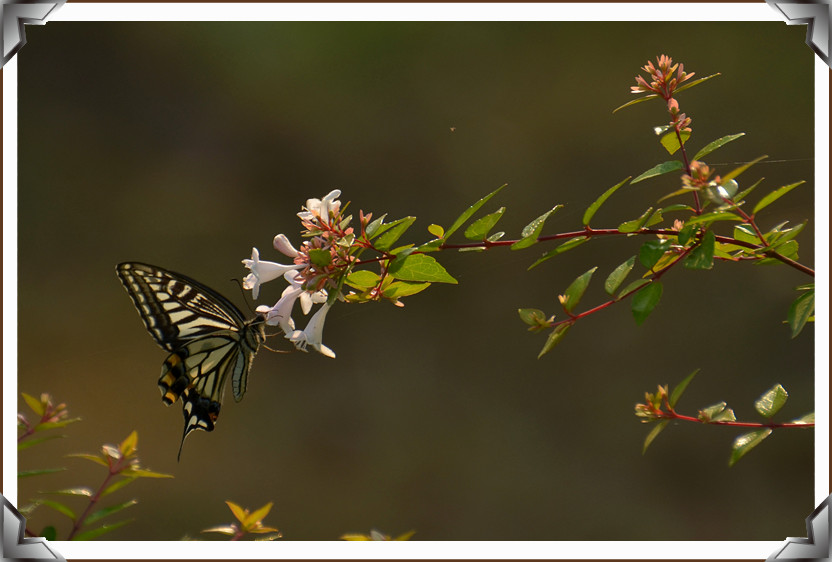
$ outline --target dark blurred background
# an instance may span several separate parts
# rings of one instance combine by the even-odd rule
[[[287,540],[329,540],[374,528],[395,535],[413,529],[421,540],[776,540],[805,534],[804,519],[813,509],[813,431],[779,431],[730,470],[726,463],[737,429],[691,425],[670,426],[642,457],[646,427],[633,416],[633,406],[658,384],[675,384],[697,367],[702,370],[678,406],[685,413],[725,400],[742,420],[755,420],[754,400],[777,382],[792,394],[779,419],[788,420],[813,410],[813,327],[791,341],[784,319],[796,285],[811,281],[791,268],[717,263],[713,271],[674,270],[666,278],[663,301],[640,328],[624,303],[581,322],[555,351],[537,360],[546,336],[529,334],[516,315],[520,306],[557,311],[556,297],[579,273],[600,266],[583,306],[604,302],[603,278],[645,241],[639,238],[600,239],[526,272],[548,243],[523,252],[447,253],[437,256],[460,282],[408,298],[403,310],[389,305],[335,306],[328,316],[324,340],[338,355],[259,353],[242,403],[227,395],[216,431],[191,435],[176,462],[183,421],[180,405],[164,408],[155,385],[165,354],[151,341],[114,272],[116,262],[139,259],[193,276],[249,310],[235,282],[254,245],[265,259],[281,260],[270,241],[281,231],[299,244],[297,212],[305,201],[339,187],[352,209],[419,217],[405,241],[427,241],[429,223],[448,225],[466,206],[505,182],[510,185],[482,211],[509,208],[499,228],[515,239],[525,224],[559,202],[567,205],[546,226],[545,234],[579,228],[583,211],[604,189],[670,158],[651,131],[668,120],[661,103],[644,103],[614,115],[611,110],[628,101],[638,68],[664,52],[701,77],[718,72],[723,76],[679,95],[682,110],[694,119],[691,154],[715,138],[743,131],[746,136],[707,158],[720,174],[765,153],[771,158],[738,178],[742,188],[765,176],[751,202],[783,184],[808,181],[758,217],[763,227],[811,219],[801,238],[801,262],[813,267],[813,58],[803,27],[774,23],[60,23],[27,27],[28,43],[19,55],[19,391],[51,393],[84,421],[66,429],[67,437],[20,453],[20,468],[66,465],[70,471],[20,482],[20,502],[41,490],[100,483],[103,469],[63,454],[95,451],[138,430],[141,462],[176,479],[139,481],[118,494],[141,501],[126,513],[136,521],[109,536],[117,540],[174,540],[232,520],[225,499],[253,508],[274,501],[267,523],[280,528]],[[593,221],[607,228],[635,217],[679,184],[675,174],[622,188]],[[62,517],[43,507],[31,519],[35,530]],[[260,303],[274,303],[283,286],[264,285]]]

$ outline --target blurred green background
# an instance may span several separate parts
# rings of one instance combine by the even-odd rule
[[[524,225],[559,202],[567,205],[546,226],[545,234],[579,228],[583,211],[604,189],[669,158],[651,131],[668,120],[661,103],[644,103],[614,115],[645,61],[665,52],[701,77],[718,72],[723,76],[679,95],[682,110],[693,118],[692,153],[719,136],[748,133],[707,159],[721,174],[764,153],[771,158],[740,177],[741,188],[766,176],[753,201],[780,185],[803,179],[809,182],[760,215],[762,227],[811,219],[801,241],[801,261],[813,266],[813,58],[803,27],[774,23],[56,23],[27,27],[28,43],[19,55],[19,391],[52,394],[85,420],[67,429],[69,437],[22,452],[20,468],[66,465],[68,472],[20,482],[20,502],[40,490],[100,483],[103,469],[62,454],[95,451],[138,430],[142,464],[177,478],[139,481],[119,494],[141,500],[126,513],[136,521],[109,536],[117,540],[174,540],[232,520],[225,499],[253,508],[274,501],[267,523],[280,528],[287,540],[332,540],[347,532],[415,533],[422,540],[774,540],[805,534],[804,518],[813,510],[813,431],[779,432],[729,470],[729,446],[740,431],[719,427],[671,425],[642,457],[642,440],[650,428],[637,421],[632,407],[659,384],[675,384],[697,367],[702,370],[678,406],[686,414],[724,399],[742,420],[755,420],[754,399],[777,382],[792,394],[781,420],[813,410],[813,327],[792,341],[783,322],[796,285],[810,281],[791,268],[717,263],[713,271],[674,270],[667,276],[663,300],[645,324],[637,328],[625,303],[581,322],[552,354],[535,359],[546,336],[529,334],[515,312],[522,306],[557,311],[556,296],[578,275],[597,264],[597,278],[583,299],[586,307],[605,301],[602,282],[644,239],[600,239],[526,272],[548,243],[523,252],[445,253],[438,257],[461,285],[433,287],[397,308],[389,305],[337,306],[328,315],[324,341],[339,357],[259,352],[241,404],[228,391],[216,431],[191,435],[177,464],[182,407],[163,407],[156,384],[164,354],[150,339],[113,271],[118,261],[141,260],[193,276],[249,310],[233,278],[246,274],[240,263],[256,245],[264,258],[280,261],[270,242],[281,231],[298,243],[300,204],[339,187],[352,209],[420,219],[402,241],[425,241],[429,223],[448,225],[467,205],[506,182],[510,186],[483,209],[509,208],[499,227],[515,239]],[[679,184],[674,174],[621,189],[595,217],[600,228],[634,218]],[[34,529],[58,520],[62,536],[68,527],[58,514],[42,507],[31,519]],[[274,303],[283,287],[264,285],[261,303]]]

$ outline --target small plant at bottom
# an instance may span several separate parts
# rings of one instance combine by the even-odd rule
[[[68,517],[72,522],[72,526],[65,540],[90,540],[127,524],[129,520],[90,528],[98,521],[137,503],[135,499],[94,510],[104,497],[126,486],[138,478],[172,478],[172,475],[157,473],[140,467],[137,452],[138,434],[134,431],[117,446],[103,445],[101,454],[76,454],[68,456],[84,458],[108,468],[108,473],[96,490],[86,487],[79,487],[39,493],[45,495],[78,496],[88,498],[87,503],[79,515],[69,506],[62,502],[42,497],[35,498],[19,509],[27,520],[39,506],[46,506]],[[42,393],[38,399],[23,392],[22,396],[27,405],[38,418],[33,422],[23,413],[18,413],[18,422],[21,432],[18,437],[18,450],[20,451],[52,439],[67,437],[62,434],[54,433],[33,437],[41,432],[64,427],[82,418],[69,418],[66,404],[56,404],[48,393]],[[47,525],[38,534],[27,527],[25,531],[28,536],[42,536],[49,540],[58,540],[57,531],[55,525]],[[18,478],[26,478],[66,470],[65,467],[18,471]]]
[[[83,458],[107,468],[108,472],[103,481],[95,491],[86,487],[67,489],[51,492],[53,494],[88,497],[88,503],[78,517],[68,506],[55,501],[41,502],[64,514],[74,522],[66,540],[89,540],[126,525],[132,520],[126,520],[93,528],[87,528],[101,519],[138,503],[135,498],[122,503],[93,511],[102,498],[126,486],[139,478],[173,478],[172,475],[154,472],[140,467],[137,451],[138,432],[134,431],[117,446],[106,444],[101,447],[101,452],[95,455],[82,453],[69,455],[71,457]]]
[[[278,529],[263,525],[263,520],[268,514],[273,506],[273,502],[270,502],[262,507],[252,512],[231,501],[225,501],[237,521],[227,525],[222,525],[202,530],[203,533],[219,533],[229,536],[231,541],[236,541],[240,540],[248,534],[269,534],[265,536],[256,538],[253,540],[270,541],[283,537]]]

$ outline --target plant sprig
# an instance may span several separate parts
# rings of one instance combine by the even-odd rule
[[[733,410],[724,401],[700,409],[696,416],[682,414],[676,411],[675,406],[680,397],[698,372],[697,370],[688,375],[671,393],[666,385],[660,385],[655,393],[645,393],[645,401],[635,405],[635,415],[645,423],[657,423],[644,440],[642,452],[646,451],[658,434],[662,432],[671,421],[675,421],[753,429],[754,431],[740,435],[734,441],[728,466],[733,466],[738,460],[763,441],[775,430],[789,428],[814,428],[814,413],[810,413],[787,422],[774,422],[770,419],[784,406],[788,398],[788,392],[778,383],[760,396],[755,402],[755,411],[767,421],[759,422],[738,421]]]

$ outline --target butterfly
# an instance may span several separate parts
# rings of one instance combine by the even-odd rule
[[[177,459],[180,458],[185,439],[194,430],[212,431],[219,415],[226,379],[231,376],[234,400],[239,402],[245,394],[248,376],[254,356],[265,341],[265,319],[261,315],[249,320],[227,299],[212,289],[184,275],[158,267],[136,262],[127,262],[116,265],[117,274],[132,300],[147,330],[159,346],[170,353],[164,362],[158,384],[165,404],[170,405],[182,399],[185,425]]]

